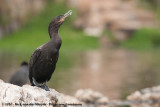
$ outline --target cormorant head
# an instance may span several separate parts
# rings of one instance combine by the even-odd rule
[[[67,17],[71,15],[72,13],[72,11],[70,9],[68,12],[63,15],[58,16],[59,19],[60,20],[58,21],[63,23]]]
[[[63,15],[56,16],[56,17],[52,19],[51,23],[49,25],[49,34],[51,35],[52,32],[58,32],[59,27],[62,25],[66,18],[72,14],[72,12],[70,9],[68,12]]]

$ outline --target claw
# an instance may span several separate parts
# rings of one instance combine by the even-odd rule
[[[46,91],[50,91],[49,87],[45,84],[44,86],[46,87],[44,88]]]

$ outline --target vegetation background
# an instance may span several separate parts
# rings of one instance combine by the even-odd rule
[[[77,29],[74,25],[74,23],[80,14],[77,8],[69,6],[65,1],[46,0],[46,3],[43,2],[44,7],[39,12],[27,14],[24,19],[20,21],[21,23],[16,30],[7,31],[0,39],[0,78],[7,82],[10,76],[17,70],[19,66],[22,61],[29,61],[31,55],[35,49],[49,40],[48,30],[48,26],[51,20],[56,16],[64,13],[71,9],[73,12],[72,16],[67,19],[61,27],[59,33],[62,39],[62,46],[60,50],[60,56],[57,65],[56,70],[53,75],[51,81],[48,83],[50,88],[54,88],[59,91],[68,94],[74,94],[75,91],[80,88],[92,88],[101,92],[112,98],[123,98],[131,92],[139,89],[156,85],[160,84],[160,56],[160,32],[159,27],[148,28],[142,27],[137,30],[127,39],[122,41],[118,41],[115,37],[113,32],[109,29],[104,30],[101,36],[97,37],[86,34],[82,29]],[[156,20],[160,20],[160,4],[158,0],[140,0],[142,1],[137,3],[145,10],[151,11],[155,16]],[[1,6],[0,4],[0,28],[6,28],[12,21],[12,17],[7,19],[6,16],[10,16],[9,12],[4,14],[3,15],[3,11],[9,4]],[[109,62],[115,68],[126,59],[126,63],[131,63],[130,59],[134,60],[132,66],[134,68],[128,68],[127,64],[122,65],[129,72],[124,72],[118,71],[114,72],[110,69],[105,68]],[[97,76],[90,75],[96,73],[87,68],[91,64],[95,61],[96,63],[93,68],[97,66],[103,62],[102,67],[96,71],[102,75],[96,74]],[[114,63],[115,55],[119,50],[125,53],[124,55],[129,56],[129,58],[123,57],[120,60],[116,59],[117,63]],[[99,62],[96,52],[104,53],[102,58]],[[114,82],[106,85],[105,82],[100,82],[102,81]],[[127,75],[124,79],[123,76],[117,76],[116,73],[122,75]],[[97,88],[98,84],[104,87]],[[128,0],[121,0],[124,2],[128,2]],[[122,81],[116,85],[118,80]],[[4,3],[3,1],[0,1],[1,4]],[[121,52],[117,54],[121,56]],[[107,79],[102,79],[101,77],[106,78]],[[113,78],[120,78],[117,80]],[[86,64],[90,61],[89,65]],[[88,84],[94,84],[94,86]],[[115,90],[113,89],[118,88]]]

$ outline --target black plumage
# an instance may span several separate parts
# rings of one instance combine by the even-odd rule
[[[22,86],[26,84],[27,84],[27,83],[29,79],[28,77],[29,77],[28,63],[26,62],[22,62],[21,66],[18,71],[13,74],[9,80],[9,83],[20,86]]]
[[[47,85],[46,84],[47,81],[49,81],[56,67],[56,64],[58,60],[59,54],[59,50],[61,46],[61,38],[59,34],[58,35],[58,31],[60,27],[64,21],[72,12],[70,11],[69,10],[66,14],[57,16],[53,19],[49,25],[48,29],[50,38],[50,41],[49,41],[41,46],[35,50],[30,59],[29,66],[29,78],[32,86],[37,86],[42,88],[46,90],[47,91],[49,91],[49,89]]]

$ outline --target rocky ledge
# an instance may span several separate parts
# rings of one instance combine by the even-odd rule
[[[131,106],[132,105],[131,107],[160,107],[160,86],[154,86],[156,87],[146,88],[139,91],[137,91],[133,93],[127,97],[128,100],[132,101],[131,104],[132,102]]]
[[[98,92],[93,92],[93,91],[89,89],[85,90],[78,90],[76,94],[76,97],[74,97],[62,94],[53,89],[50,89],[50,91],[46,91],[40,88],[31,86],[29,85],[25,85],[22,87],[3,82],[4,81],[0,80],[0,106],[2,106],[7,107],[5,106],[14,107],[18,107],[22,106],[31,107],[40,107],[38,106],[45,107],[65,107],[63,106],[67,107],[71,106],[72,107],[75,105],[78,107],[86,106],[85,103],[90,103],[97,102],[108,101],[108,99]]]
[[[120,100],[110,100],[102,94],[98,92],[94,91],[93,91],[90,89],[84,89],[86,90],[81,89],[76,92],[75,96],[70,96],[60,93],[53,89],[50,89],[50,91],[46,91],[40,88],[31,86],[29,85],[25,85],[22,87],[3,82],[4,81],[0,80],[0,107],[96,107],[118,107],[122,106],[139,107],[159,107],[160,103],[160,86],[153,87],[151,88],[147,88],[140,91],[137,91],[127,97],[127,100],[122,101]]]

